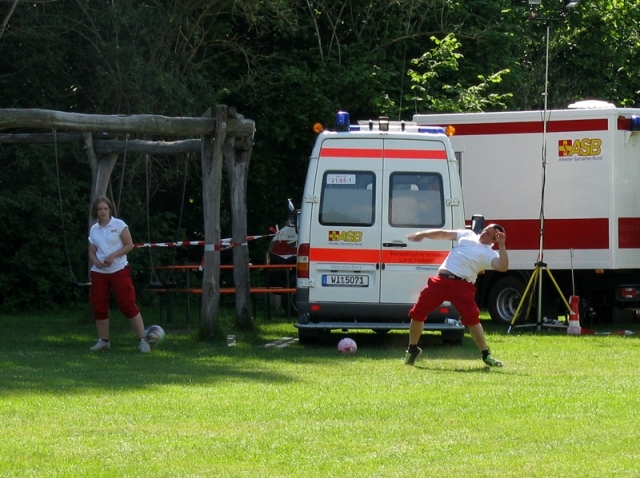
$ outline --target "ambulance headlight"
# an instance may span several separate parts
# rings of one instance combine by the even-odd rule
[[[350,128],[350,124],[349,113],[342,111],[338,111],[336,115],[336,131],[341,132],[348,132]]]
[[[640,131],[640,116],[633,115],[631,118],[631,125],[630,130],[633,131]]]

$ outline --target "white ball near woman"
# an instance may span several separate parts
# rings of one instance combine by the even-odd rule
[[[157,325],[152,325],[145,330],[145,336],[146,340],[151,346],[155,346],[163,341],[165,336],[165,331],[161,326]]]

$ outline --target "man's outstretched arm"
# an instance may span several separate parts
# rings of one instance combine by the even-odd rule
[[[453,230],[433,229],[410,233],[407,237],[408,240],[416,242],[420,241],[425,238],[435,240],[457,240],[457,231]]]

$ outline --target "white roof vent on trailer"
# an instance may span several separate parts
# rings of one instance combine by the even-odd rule
[[[609,102],[598,100],[583,100],[585,101],[580,101],[573,103],[568,106],[568,109],[604,109],[617,108],[614,104]]]

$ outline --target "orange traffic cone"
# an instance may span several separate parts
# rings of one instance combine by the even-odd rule
[[[575,334],[577,335],[581,334],[580,318],[579,313],[579,304],[580,300],[578,296],[570,296],[570,300],[571,312],[569,316],[569,322],[567,330],[567,334]]]

